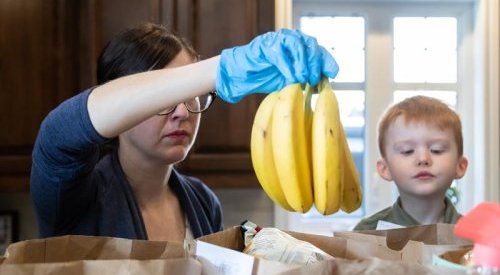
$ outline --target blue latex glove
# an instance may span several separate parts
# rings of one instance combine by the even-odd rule
[[[216,83],[217,94],[226,102],[235,103],[239,101],[245,96],[252,93],[269,93],[281,89],[288,84],[297,83],[308,83],[313,86],[318,83],[323,74],[333,79],[338,73],[338,66],[334,58],[323,47],[318,45],[316,39],[297,30],[283,29],[277,32],[268,32],[253,39],[249,44],[241,46],[223,50],[221,54]]]

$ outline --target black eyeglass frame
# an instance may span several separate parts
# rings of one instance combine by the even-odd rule
[[[211,100],[210,100],[208,105],[203,109],[198,110],[200,111],[195,111],[191,110],[185,102],[181,102],[186,108],[190,113],[198,114],[203,112],[209,109],[209,108],[217,98],[217,93],[216,91],[212,91],[205,95],[207,95],[211,97]],[[170,114],[174,112],[179,104],[175,105],[176,106],[171,107],[172,109],[165,112],[162,112],[155,115],[161,116],[165,116]]]

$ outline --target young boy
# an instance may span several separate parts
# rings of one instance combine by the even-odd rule
[[[388,181],[394,181],[399,191],[399,197],[394,205],[360,221],[353,230],[367,230],[376,229],[378,221],[383,221],[404,226],[409,226],[425,224],[444,223],[454,224],[461,216],[446,195],[447,190],[455,179],[463,178],[469,162],[463,155],[463,140],[461,130],[461,123],[458,115],[445,104],[436,99],[423,96],[414,96],[394,105],[387,110],[380,121],[378,143],[381,159],[377,161],[377,171],[382,178]]]

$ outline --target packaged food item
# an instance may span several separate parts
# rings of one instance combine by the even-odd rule
[[[321,261],[335,258],[308,242],[299,240],[284,232],[276,228],[261,228],[249,221],[245,221],[242,225],[242,229],[244,232],[245,246],[244,253],[263,259],[277,261],[288,264],[303,265],[307,265]]]

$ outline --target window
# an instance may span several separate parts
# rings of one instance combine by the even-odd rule
[[[463,88],[468,86],[472,80],[467,79],[467,57],[471,55],[471,47],[467,43],[466,38],[471,29],[471,15],[474,7],[472,2],[450,2],[437,4],[430,1],[415,3],[392,1],[370,1],[353,3],[344,1],[317,1],[295,0],[293,4],[293,27],[317,38],[318,42],[330,51],[335,57],[340,67],[340,72],[332,83],[341,107],[341,119],[347,134],[349,145],[361,177],[364,193],[364,201],[360,209],[350,214],[341,212],[325,217],[313,210],[305,214],[289,213],[276,207],[276,226],[285,229],[330,235],[334,230],[348,230],[363,217],[374,213],[392,204],[397,196],[397,191],[392,183],[388,183],[380,179],[375,169],[375,163],[378,157],[376,130],[378,119],[388,105],[414,95],[421,94],[436,97],[444,101],[457,111],[461,117],[464,125],[464,138],[471,142],[464,144],[466,155],[474,136],[467,131],[471,109],[463,104],[471,95]],[[460,181],[454,183],[460,188]]]

